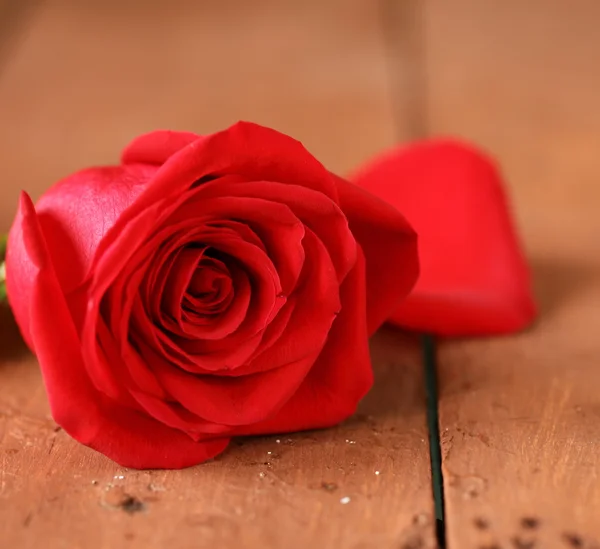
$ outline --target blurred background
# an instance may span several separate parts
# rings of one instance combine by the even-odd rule
[[[519,208],[561,207],[566,199],[575,207],[590,208],[598,173],[595,147],[600,130],[600,110],[596,108],[600,79],[600,39],[597,32],[600,5],[593,0],[579,0],[576,5],[565,0],[500,1],[456,0],[441,3],[433,0],[217,0],[0,0],[0,145],[4,155],[0,223],[4,230],[13,214],[18,188],[26,188],[36,195],[61,176],[88,164],[116,162],[120,148],[137,134],[157,128],[184,129],[202,133],[215,131],[241,118],[272,126],[298,138],[333,170],[345,172],[388,145],[434,134],[457,134],[471,139],[501,158]]]
[[[557,534],[546,538],[544,547],[584,547],[584,531],[600,534],[595,516],[600,507],[598,449],[600,415],[597,330],[600,307],[600,107],[600,2],[591,0],[245,0],[0,0],[0,232],[10,228],[21,188],[36,198],[58,179],[89,165],[117,163],[120,151],[135,135],[158,128],[210,133],[241,119],[268,125],[297,138],[330,169],[343,175],[386,147],[438,135],[456,135],[470,140],[500,160],[531,264],[542,314],[539,325],[530,333],[493,342],[442,344],[439,359],[442,439],[447,505],[447,530],[454,548],[470,547],[475,502],[489,515],[477,528],[493,515],[509,547],[534,547],[510,542],[516,513],[545,515]],[[430,545],[401,545],[384,534],[357,547],[425,547]],[[418,441],[427,438],[423,399],[418,417]],[[38,399],[44,399],[39,379],[33,372],[28,379]],[[409,501],[399,524],[415,525]],[[70,464],[79,463],[76,451],[63,441]],[[428,454],[422,455],[423,486],[427,486]],[[401,482],[401,470],[417,478],[408,464],[402,464],[395,482]],[[25,470],[15,456],[10,475]],[[31,486],[27,497],[35,499],[42,489]],[[375,515],[367,510],[355,524]],[[483,500],[463,494],[486,493]]]

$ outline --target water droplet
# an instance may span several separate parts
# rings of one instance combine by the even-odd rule
[[[346,439],[346,443],[351,444],[356,444],[356,441],[352,440]]]
[[[267,451],[267,454],[270,455],[273,453],[271,451]]]
[[[118,479],[120,480],[124,479],[124,476],[122,475],[116,475],[112,478],[114,479]]]
[[[93,485],[97,485],[98,483],[98,481],[96,480],[92,480],[91,483]]]
[[[262,472],[260,472],[259,475],[260,478],[264,478],[266,477],[266,473]]]
[[[340,503],[346,505],[344,504],[348,504],[351,500],[351,498],[347,496],[340,498]]]
[[[378,475],[376,476],[380,475],[380,471],[376,470],[378,471],[375,471],[375,475]]]
[[[281,443],[281,440],[280,439],[276,439],[276,443],[279,444]]]

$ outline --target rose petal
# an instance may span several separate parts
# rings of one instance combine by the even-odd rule
[[[529,271],[514,228],[501,177],[492,161],[475,148],[458,142],[441,140],[420,143],[404,149],[393,150],[362,170],[355,178],[356,182],[403,212],[419,234],[421,275],[413,293],[395,309],[390,321],[401,326],[442,335],[460,336],[495,334],[516,331],[526,326],[535,318],[536,310],[531,291]]]
[[[236,375],[266,371],[297,361],[308,354],[312,354],[323,347],[329,335],[330,329],[342,307],[333,263],[324,245],[311,230],[307,228],[304,241],[307,258],[299,286],[292,296],[294,307],[293,313],[275,343],[267,340],[268,346],[261,345],[249,363],[235,370]]]
[[[53,186],[42,196],[36,207],[39,221],[50,253],[56,266],[56,273],[65,294],[80,284],[88,269],[98,244],[106,233],[117,221],[122,212],[130,206],[144,190],[156,171],[153,166],[129,165],[124,167],[112,167],[92,168],[78,172],[64,179]]]
[[[154,374],[135,352],[131,352],[131,344],[125,345],[120,345],[108,328],[103,318],[98,317],[95,324],[96,334],[90,334],[89,343],[83,350],[84,362],[92,380],[97,388],[109,396],[105,379],[109,376],[118,386],[119,391],[127,390],[129,395],[132,389],[137,389],[148,394],[164,399],[167,395]],[[128,402],[121,392],[114,398],[120,402]]]
[[[137,137],[122,151],[121,160],[123,164],[140,163],[161,165],[171,156],[183,148],[200,138],[200,136],[190,132],[161,130],[157,130]]]
[[[205,253],[207,248],[204,246],[200,248],[193,248],[189,247],[181,249],[173,263],[165,274],[165,281],[161,288],[160,294],[158,291],[154,301],[160,303],[160,316],[167,316],[182,327],[182,306],[184,297],[201,260]]]
[[[196,441],[206,440],[208,438],[218,438],[228,434],[231,430],[230,426],[216,424],[209,422],[203,420],[180,405],[175,403],[168,403],[161,399],[144,393],[133,391],[133,396],[139,403],[147,413],[157,420],[171,428],[181,430]]]
[[[206,175],[242,175],[249,180],[266,180],[299,185],[315,189],[337,201],[337,191],[327,171],[304,147],[300,142],[278,131],[253,123],[241,121],[222,131],[206,136],[199,136],[193,141],[193,133],[156,131],[135,138],[123,151],[122,160],[123,164],[148,163],[163,165],[154,190],[142,199],[154,203],[153,196],[164,196],[164,189],[160,188],[168,179],[188,185]],[[178,189],[167,189],[169,194],[176,193]]]
[[[37,207],[37,218],[43,232],[48,251],[53,260],[57,276],[63,293],[68,296],[68,303],[75,320],[82,316],[79,312],[86,310],[85,292],[79,292],[78,288],[89,268],[98,242],[124,209],[128,207],[142,191],[148,181],[157,170],[152,166],[129,165],[125,167],[94,168],[78,172],[54,185],[40,200]],[[32,268],[22,241],[22,221],[18,214],[11,227],[7,252],[7,281],[11,302],[11,306],[24,338],[31,348],[32,343],[29,331],[29,307],[31,290]],[[78,332],[82,326],[77,325]]]
[[[164,387],[177,402],[201,418],[214,423],[228,425],[248,425],[262,420],[274,413],[292,396],[307,374],[318,355],[318,352],[285,366],[262,373],[238,377],[204,376],[195,376],[157,360],[152,367]]]
[[[242,196],[248,199],[265,200],[283,205],[292,212],[294,216],[315,233],[325,245],[332,260],[340,283],[353,266],[356,258],[356,242],[348,226],[348,221],[345,214],[336,203],[324,194],[305,187],[268,181],[240,182],[225,182],[206,188],[202,195],[205,200],[212,196]],[[294,242],[289,236],[284,239]]]
[[[341,208],[347,216],[352,233],[362,248],[366,259],[367,309],[367,322],[369,334],[373,334],[398,306],[414,286],[419,273],[419,261],[417,247],[417,238],[413,229],[393,207],[355,185],[335,176],[335,180],[338,187]]]
[[[365,265],[363,252],[359,250],[356,266],[348,275],[340,289],[342,308],[333,325],[324,348],[301,385],[291,398],[275,415],[255,424],[237,427],[232,433],[248,435],[287,432],[328,427],[335,425],[352,415],[355,411],[357,405],[370,389],[373,382],[373,374],[369,353],[366,322]]]

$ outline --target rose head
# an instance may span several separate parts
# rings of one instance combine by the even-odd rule
[[[7,261],[7,283],[10,302],[24,337],[39,360],[54,418],[70,435],[127,467],[185,467],[209,459],[224,450],[232,436],[293,431],[331,426],[350,416],[372,383],[367,337],[384,321],[413,286],[417,276],[416,235],[396,210],[328,171],[296,141],[273,130],[241,122],[224,131],[208,136],[160,131],[139,137],[123,151],[121,166],[86,169],[58,183],[43,196],[35,208],[25,193],[10,234]]]

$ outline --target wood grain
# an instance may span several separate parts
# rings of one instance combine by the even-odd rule
[[[66,1],[46,0],[35,12],[27,31],[0,70],[0,147],[3,152],[3,172],[0,190],[0,230],[10,226],[20,188],[37,197],[59,177],[88,165],[115,162],[121,147],[136,134],[159,127],[209,132],[244,118],[276,127],[297,137],[331,169],[344,172],[393,141],[400,131],[394,125],[380,19],[376,5],[367,0],[219,2]],[[36,361],[23,348],[5,309],[1,320],[0,393],[0,547],[71,549],[244,547],[277,548],[333,547],[343,549],[427,548],[435,545],[422,372],[416,341],[387,329],[372,342],[377,383],[356,417],[339,428],[284,437],[255,438],[235,444],[220,458],[201,466],[174,472],[126,470],[73,441],[51,421]]]
[[[599,215],[600,193],[597,145],[600,140],[600,112],[597,108],[597,92],[600,87],[600,40],[595,24],[600,16],[600,4],[590,1],[577,3],[577,10],[565,2],[481,2],[462,0],[448,4],[426,2],[427,70],[429,76],[428,125],[430,133],[457,134],[474,140],[501,159],[531,262],[542,315],[534,328],[518,336],[477,341],[441,342],[439,350],[440,410],[448,547],[454,549],[493,547],[538,548],[598,547],[600,536],[600,339],[598,333],[600,294]]]

